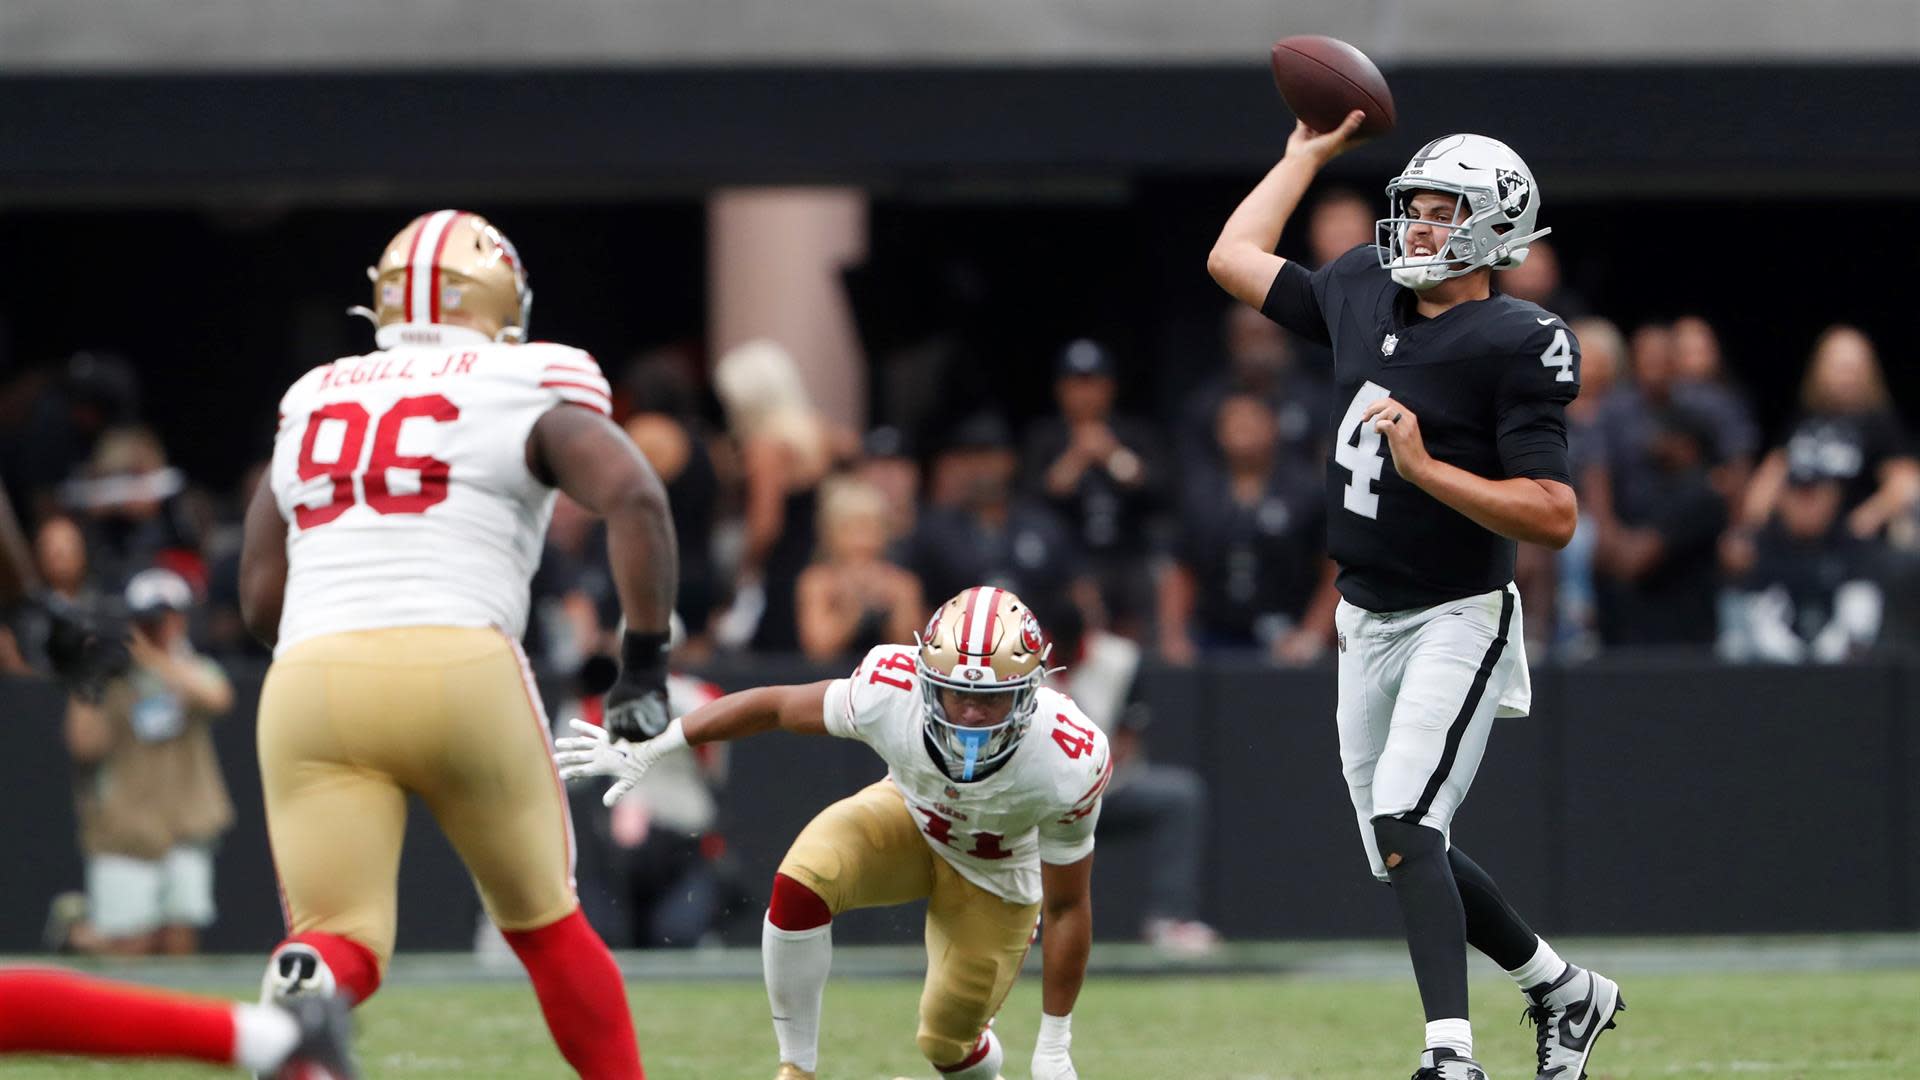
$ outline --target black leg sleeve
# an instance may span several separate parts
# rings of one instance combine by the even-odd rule
[[[1464,910],[1467,942],[1508,971],[1521,967],[1534,956],[1538,943],[1535,932],[1505,899],[1498,886],[1484,870],[1456,846],[1449,851],[1448,856]]]
[[[1403,918],[1410,955],[1427,1020],[1469,1018],[1466,955],[1466,927],[1461,895],[1447,857],[1445,840],[1439,830],[1384,817],[1373,820],[1375,833]]]

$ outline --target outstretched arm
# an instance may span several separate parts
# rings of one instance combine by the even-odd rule
[[[578,734],[556,740],[554,759],[564,780],[606,775],[617,780],[603,796],[603,804],[611,806],[627,794],[663,755],[694,745],[731,740],[776,729],[802,734],[826,734],[824,703],[829,681],[815,683],[755,688],[728,694],[674,720],[657,736],[640,743],[616,742],[606,730],[575,718],[569,724]]]
[[[1318,171],[1328,162],[1351,146],[1350,138],[1364,118],[1364,112],[1355,109],[1333,132],[1317,133],[1299,121],[1289,139],[1284,156],[1237,207],[1224,226],[1208,258],[1208,272],[1227,292],[1256,309],[1261,308],[1285,259],[1273,254],[1284,228]]]

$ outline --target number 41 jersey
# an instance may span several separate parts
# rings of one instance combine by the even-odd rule
[[[1536,305],[1499,293],[1425,319],[1414,311],[1413,292],[1394,283],[1373,245],[1362,245],[1312,274],[1290,260],[1277,275],[1261,310],[1289,330],[1333,347],[1336,394],[1333,415],[1335,442],[1327,466],[1329,552],[1339,566],[1338,591],[1352,604],[1378,613],[1423,608],[1503,588],[1513,578],[1516,545],[1442,503],[1396,473],[1384,436],[1360,419],[1367,405],[1389,396],[1414,412],[1429,455],[1484,478],[1530,477],[1570,483],[1564,407],[1578,392],[1580,354],[1576,337],[1561,319]]]
[[[867,742],[883,760],[927,843],[966,879],[1009,902],[1026,906],[1042,900],[1040,862],[1063,866],[1080,860],[1092,852],[1100,802],[1112,769],[1106,737],[1067,697],[1049,688],[1039,688],[1033,722],[1007,763],[985,778],[964,784],[952,780],[938,767],[923,736],[922,703],[915,647],[885,644],[872,650],[849,678],[832,681],[825,695],[824,720],[830,734]]]
[[[563,402],[610,413],[609,387],[590,355],[561,345],[493,343],[475,331],[433,324],[382,327],[379,351],[319,366],[294,383],[282,400],[269,481],[288,530],[289,573],[277,651],[319,634],[400,626],[495,626],[517,640],[527,622],[529,581],[538,564],[555,493],[526,466],[525,443],[536,419]]]

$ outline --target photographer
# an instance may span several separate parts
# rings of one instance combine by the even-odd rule
[[[133,576],[126,589],[128,666],[108,678],[97,703],[75,695],[69,702],[65,735],[76,767],[76,797],[91,926],[74,931],[74,947],[123,955],[157,953],[179,956],[196,951],[198,930],[213,922],[213,852],[216,839],[233,821],[233,811],[214,753],[209,724],[230,710],[234,695],[225,675],[213,662],[195,654],[187,637],[187,612],[192,602],[191,587],[169,569],[148,569]]]

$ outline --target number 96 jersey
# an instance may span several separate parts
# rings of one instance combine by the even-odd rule
[[[610,414],[609,387],[589,354],[557,344],[497,344],[468,329],[438,325],[399,325],[381,328],[381,350],[318,367],[294,383],[283,399],[268,483],[287,526],[288,581],[276,653],[318,634],[401,626],[494,626],[517,640],[527,622],[529,581],[537,567],[556,492],[529,472],[524,447],[536,419],[564,402]]]
[[[940,769],[923,738],[923,706],[914,647],[885,644],[870,651],[851,677],[832,682],[825,695],[824,720],[830,734],[865,741],[884,761],[925,841],[966,879],[1009,902],[1026,906],[1042,900],[1040,862],[1065,866],[1092,853],[1100,800],[1113,770],[1106,737],[1067,696],[1041,686],[1032,723],[1007,763],[988,776],[966,784],[953,781]]]

